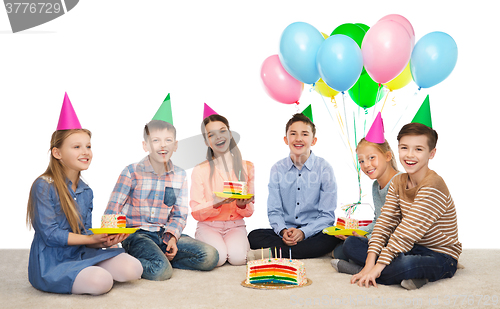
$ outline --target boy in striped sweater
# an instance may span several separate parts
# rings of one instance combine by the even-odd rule
[[[358,265],[351,265],[360,271],[352,277],[351,282],[363,286],[382,284],[399,284],[408,289],[417,289],[428,282],[451,277],[456,273],[458,259],[462,249],[458,237],[457,219],[453,200],[443,179],[428,167],[428,161],[434,157],[436,152],[437,132],[430,127],[420,123],[411,123],[404,126],[397,136],[400,161],[406,172],[395,177],[388,192],[385,204],[374,228],[371,239],[356,237],[356,241],[351,243],[350,248],[344,248],[347,257]]]

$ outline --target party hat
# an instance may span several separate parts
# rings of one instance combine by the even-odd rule
[[[429,96],[428,94],[426,98],[415,115],[412,121],[410,122],[415,123],[420,123],[432,128],[432,122],[430,108]]]
[[[82,128],[77,116],[75,112],[68,96],[66,92],[64,98],[64,99],[60,114],[58,125],[56,130],[82,129],[80,128]]]
[[[384,133],[384,129],[383,120],[381,116],[381,112],[378,112],[378,113],[364,140],[370,141],[369,142],[381,144],[385,142]]]
[[[312,110],[311,104],[307,106],[302,112],[302,114],[308,117],[311,121],[312,122],[314,123],[313,119]]]
[[[216,112],[205,103],[204,102],[204,106],[203,119],[204,119],[214,114],[219,114]]]
[[[167,122],[173,124],[172,110],[171,107],[170,95],[169,93],[161,105],[152,119],[153,120],[159,120]]]

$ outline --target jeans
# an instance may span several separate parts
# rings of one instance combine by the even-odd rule
[[[411,279],[427,279],[431,282],[441,279],[453,277],[457,269],[457,261],[447,254],[439,253],[420,245],[416,244],[409,252],[401,253],[395,257],[391,263],[385,267],[380,276],[376,281],[379,283],[388,285],[393,284],[400,284],[402,280]],[[343,249],[346,256],[358,265],[364,266],[367,257],[368,243],[368,239],[361,237],[348,237],[344,242]]]
[[[333,236],[328,235],[321,232],[299,242],[295,245],[290,247],[285,244],[280,236],[275,233],[273,229],[258,229],[249,233],[248,237],[251,249],[272,248],[276,247],[278,248],[282,248],[282,256],[285,258],[289,258],[289,249],[291,248],[293,259],[302,259],[319,257],[331,252],[341,240]]]
[[[142,278],[159,281],[169,279],[172,275],[173,268],[208,271],[213,269],[216,265],[218,261],[218,254],[216,249],[211,246],[201,242],[183,234],[177,242],[178,251],[175,257],[170,262],[165,255],[167,244],[163,243],[163,238],[164,228],[157,232],[151,232],[143,230],[139,230],[123,241],[122,245],[126,252],[139,260],[143,267],[143,271]]]

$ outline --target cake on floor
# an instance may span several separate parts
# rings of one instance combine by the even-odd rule
[[[300,261],[281,258],[273,258],[269,259],[265,259],[249,261],[247,264],[247,277],[245,283],[257,285],[294,285],[301,286],[308,282],[307,281],[304,263]]]

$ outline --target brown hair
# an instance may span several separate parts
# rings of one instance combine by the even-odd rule
[[[151,131],[160,130],[166,129],[173,132],[174,136],[174,140],[176,137],[176,130],[172,123],[160,120],[151,120],[150,122],[145,125],[143,135],[144,141],[148,142],[147,141]]]
[[[289,127],[294,123],[300,121],[310,125],[313,134],[313,138],[314,137],[316,133],[316,129],[315,125],[308,117],[301,113],[297,113],[293,115],[291,119],[287,122],[286,127],[285,136],[288,132]]]
[[[369,141],[364,138],[362,138],[359,142],[356,148],[356,153],[361,144],[366,144],[371,145],[378,149],[381,153],[385,155],[388,152],[392,153],[391,154],[391,159],[390,164],[392,168],[396,171],[398,171],[397,164],[394,154],[387,140],[384,140],[384,143],[374,143]]]
[[[229,151],[231,152],[232,156],[233,166],[233,170],[236,176],[239,176],[241,173],[241,180],[246,181],[246,174],[243,168],[243,165],[241,153],[233,137],[231,136],[229,147]],[[206,132],[206,125],[211,122],[219,121],[225,124],[229,131],[230,129],[229,124],[227,119],[223,116],[216,114],[205,117],[201,125],[201,131],[204,138],[208,144],[208,136]],[[208,147],[206,157],[210,165],[210,178],[213,179],[215,168],[214,161],[215,155],[211,147]]]
[[[398,143],[402,137],[408,135],[423,135],[427,136],[427,140],[429,148],[429,151],[433,150],[436,146],[438,138],[437,132],[433,129],[423,124],[419,123],[411,123],[404,125],[398,134],[397,139]]]
[[[61,207],[68,221],[73,233],[81,234],[81,227],[83,227],[80,215],[67,187],[68,181],[64,172],[64,168],[61,162],[53,156],[52,152],[53,148],[61,148],[65,140],[71,135],[75,133],[87,133],[91,138],[91,131],[84,129],[73,129],[69,130],[57,130],[52,135],[50,145],[50,159],[49,164],[45,172],[36,179],[33,183],[30,192],[27,208],[26,222],[28,226],[32,226],[34,221],[36,209],[33,200],[33,188],[36,181],[41,177],[47,177],[51,179],[59,197]]]

